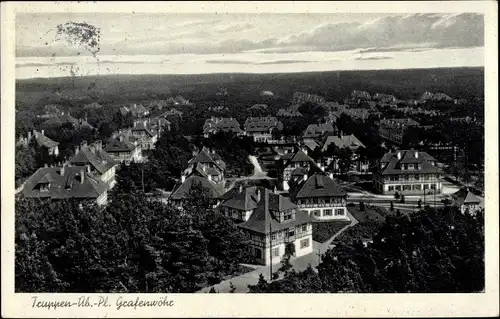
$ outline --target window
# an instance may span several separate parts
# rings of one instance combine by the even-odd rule
[[[276,240],[276,234],[272,234],[271,238],[272,240]]]
[[[420,184],[416,184],[418,185],[413,185],[413,189],[416,190],[421,190],[422,189]]]
[[[318,199],[317,198],[313,198],[313,204],[317,204],[318,203]]]
[[[395,190],[400,191],[401,189],[401,185],[396,185],[395,188]]]
[[[388,189],[389,191],[393,191],[394,190],[394,186],[390,185],[389,187],[388,185]]]
[[[332,209],[326,209],[323,211],[323,215],[326,216],[332,216],[333,214]]]
[[[275,247],[277,248],[273,248],[272,251],[272,256],[275,257],[279,257],[280,253],[279,255],[279,247]]]
[[[411,190],[411,185],[403,185],[403,189],[404,191],[409,190]]]
[[[324,200],[326,204],[329,204],[330,202],[330,198],[327,198]]]
[[[319,217],[320,215],[320,210],[313,210],[312,212],[314,216]]]
[[[431,184],[431,189],[434,190],[436,189],[436,184]]]
[[[424,184],[424,190],[425,190],[429,189],[429,185],[428,184]]]
[[[309,238],[307,238],[300,241],[300,248],[302,249],[308,247],[309,247],[310,243]]]
[[[404,180],[407,180],[405,181],[409,180],[409,175],[404,175]]]
[[[301,229],[302,229],[303,232],[306,232],[307,230],[307,225],[302,225]]]
[[[343,216],[344,214],[344,210],[342,209],[335,209],[335,216]]]
[[[293,237],[295,234],[295,230],[293,229],[291,230],[289,230],[288,235],[288,237]]]
[[[419,174],[415,174],[414,176],[415,180],[419,180],[420,179],[420,175]]]

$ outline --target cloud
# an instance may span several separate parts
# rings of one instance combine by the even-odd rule
[[[171,24],[168,31],[152,30],[140,32],[140,23],[121,28],[139,28],[119,33],[130,36],[120,41],[105,39],[107,33],[112,33],[113,29],[102,29],[101,55],[113,54],[128,55],[153,54],[225,54],[247,52],[269,53],[316,52],[333,52],[355,50],[366,50],[362,52],[411,51],[444,48],[467,48],[484,46],[484,16],[476,13],[464,13],[460,14],[426,14],[390,15],[362,22],[324,23],[305,31],[290,34],[290,29],[279,14],[258,16],[248,20],[242,17],[238,21],[232,16],[221,18],[193,18],[189,21]],[[40,45],[38,37],[30,43],[17,43],[16,56],[49,56],[55,53],[59,56],[76,54],[77,49],[68,47]],[[19,29],[29,35],[29,19]],[[315,19],[313,14],[306,19]],[[303,22],[298,16],[297,23]],[[315,25],[310,20],[308,25]]]
[[[379,57],[373,56],[375,57],[359,57],[354,60],[389,60],[394,58],[391,57],[383,56]]]
[[[205,63],[214,64],[234,64],[255,65],[272,65],[283,64],[304,63],[312,63],[317,61],[305,60],[284,60],[268,61],[258,62],[242,60],[232,60],[216,59],[212,59],[210,60],[206,60]]]
[[[315,51],[337,51],[359,49],[386,48],[392,48],[396,47],[400,50],[408,50],[425,47],[436,48],[459,47],[459,48],[484,46],[484,19],[483,15],[472,13],[466,13],[455,15],[421,14],[388,16],[364,23],[355,22],[351,23],[325,24],[309,31],[283,39],[280,43],[282,47],[308,46]]]

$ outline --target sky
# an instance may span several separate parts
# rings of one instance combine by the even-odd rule
[[[120,73],[188,74],[193,73],[238,72],[262,73],[370,69],[389,69],[468,66],[484,66],[484,17],[478,13],[428,14],[369,14],[365,13],[345,14],[236,14],[138,13],[134,14],[90,13],[51,13],[35,14],[19,13],[16,17],[16,77],[23,78]],[[57,35],[57,26],[68,22],[84,22],[100,29],[99,50],[94,57],[89,47],[73,38]]]

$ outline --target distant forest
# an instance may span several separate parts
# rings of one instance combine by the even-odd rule
[[[464,98],[482,98],[484,94],[484,68],[439,68],[434,69],[381,70],[266,74],[215,74],[193,75],[117,75],[53,78],[41,78],[16,81],[16,107],[23,110],[52,103],[74,106],[97,101],[102,105],[116,105],[139,102],[149,99],[161,99],[171,96],[180,95],[194,103],[210,100],[219,101],[245,101],[251,103],[265,102],[265,98],[259,95],[262,90],[274,92],[273,100],[281,100],[285,103],[290,101],[294,92],[299,91],[321,95],[328,101],[340,101],[354,90],[363,90],[373,93],[380,92],[394,95],[400,99],[418,99],[424,91],[443,92],[453,97]],[[217,94],[222,91],[227,91],[227,95]]]

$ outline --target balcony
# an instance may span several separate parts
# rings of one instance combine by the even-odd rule
[[[340,207],[344,207],[346,206],[346,202],[344,201],[345,202],[325,203],[304,203],[298,204],[299,208],[319,208]]]

